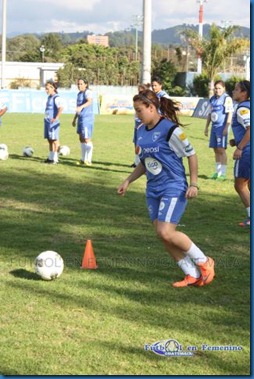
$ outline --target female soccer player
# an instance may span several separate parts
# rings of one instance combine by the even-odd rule
[[[88,82],[85,80],[80,78],[77,83],[79,91],[77,98],[77,103],[76,112],[71,126],[76,127],[76,121],[78,118],[77,127],[77,134],[79,134],[79,139],[81,147],[81,158],[78,164],[90,166],[92,165],[93,144],[91,139],[92,137],[94,125],[93,100],[91,91],[88,87]]]
[[[234,135],[234,139],[229,141],[231,146],[237,146],[232,157],[235,161],[234,168],[234,173],[235,181],[234,183],[235,189],[246,209],[247,214],[247,218],[239,224],[241,227],[250,226],[250,83],[247,79],[236,83],[233,93],[233,99],[238,103],[233,116],[232,129]]]
[[[118,188],[117,192],[120,196],[125,194],[130,184],[146,173],[147,185],[146,194],[148,211],[157,233],[169,254],[175,259],[185,275],[184,280],[173,283],[173,287],[185,287],[190,285],[201,286],[210,283],[214,277],[214,260],[206,256],[192,241],[187,235],[176,230],[178,224],[185,210],[188,200],[196,197],[198,192],[197,179],[198,164],[195,152],[181,128],[177,115],[178,108],[172,100],[163,97],[159,100],[154,91],[146,90],[133,97],[135,112],[142,122],[137,131],[137,139],[140,163]],[[184,166],[182,161],[182,157],[187,157],[190,171],[190,183],[188,187]]]
[[[59,135],[60,129],[60,116],[63,110],[63,108],[61,104],[61,100],[57,92],[57,84],[52,81],[47,81],[45,87],[46,92],[48,97],[46,104],[45,114],[44,121],[44,138],[48,139],[49,147],[49,155],[45,162],[51,164],[57,164],[58,162]]]
[[[161,97],[165,97],[169,99],[170,98],[168,94],[164,89],[163,91],[163,83],[161,79],[157,76],[154,76],[152,79],[151,83],[152,89],[156,94],[156,96],[160,99]]]
[[[210,123],[212,122],[212,127],[210,135],[210,140],[209,147],[214,149],[215,159],[215,165],[216,171],[211,175],[210,179],[226,180],[227,158],[226,150],[227,148],[227,144],[228,130],[231,124],[232,118],[233,108],[233,104],[232,99],[225,91],[225,83],[221,80],[217,80],[214,85],[214,90],[215,94],[210,99],[210,112],[207,118],[205,130],[204,133],[207,137]]]

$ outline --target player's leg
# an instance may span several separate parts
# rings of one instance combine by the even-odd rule
[[[214,275],[214,269],[213,260],[207,257],[191,240],[187,235],[176,230],[176,228],[185,210],[187,202],[185,198],[163,197],[157,207],[158,211],[156,220],[156,205],[153,199],[149,200],[150,206],[150,211],[157,234],[162,241],[167,251],[174,259],[185,274],[184,280],[174,283],[173,286],[178,287],[182,287],[190,285],[197,285],[199,286],[210,283],[213,279]],[[207,267],[209,261],[212,265],[212,267]]]
[[[235,179],[234,183],[234,187],[240,198],[246,210],[247,216],[247,217],[244,221],[239,223],[240,226],[250,226],[250,158],[249,156],[245,156],[240,159],[235,161],[234,170],[234,175]]]

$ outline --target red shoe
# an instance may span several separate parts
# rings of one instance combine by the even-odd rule
[[[177,288],[190,286],[191,285],[198,286],[202,286],[203,284],[202,276],[198,277],[200,278],[195,278],[189,275],[186,275],[184,279],[181,281],[173,283],[173,287]]]
[[[248,218],[244,220],[244,221],[239,223],[239,226],[244,227],[249,226],[250,228],[250,217],[248,217]]]
[[[202,277],[204,286],[205,285],[211,283],[214,278],[215,274],[214,269],[214,261],[212,258],[208,257],[208,259],[205,263],[201,263],[197,264],[201,272]]]

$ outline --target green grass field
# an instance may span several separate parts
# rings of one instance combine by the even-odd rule
[[[168,256],[150,224],[145,203],[145,177],[133,183],[125,197],[116,196],[116,188],[131,171],[130,165],[133,161],[133,115],[96,116],[94,136],[94,162],[92,167],[77,167],[76,162],[81,157],[78,137],[71,125],[72,115],[61,116],[61,144],[70,146],[71,155],[62,158],[60,165],[48,165],[43,163],[48,151],[48,143],[43,138],[43,114],[6,114],[3,118],[3,125],[0,129],[0,142],[9,145],[9,159],[0,163],[0,291],[1,301],[0,324],[1,331],[0,372],[4,375],[243,375],[250,375],[250,230],[239,228],[238,222],[245,218],[245,211],[233,187],[232,162],[232,148],[228,149],[228,180],[223,183],[207,179],[214,169],[214,156],[203,133],[205,120],[183,117],[188,137],[194,146],[199,159],[199,197],[189,202],[179,229],[187,233],[216,263],[216,279],[207,287],[174,289],[170,283],[182,279],[182,272]],[[46,250],[55,250],[64,258],[65,266],[62,276],[55,281],[49,282],[39,279],[34,272],[33,261],[39,253]],[[144,349],[144,345],[167,339],[177,340],[186,352],[189,345],[197,347],[192,357],[162,357]],[[80,268],[87,239],[91,239],[98,266],[98,270],[84,270]],[[242,346],[240,351],[208,351],[202,349],[202,345],[217,346]],[[22,148],[27,145],[33,146],[35,152],[32,158],[22,157]]]

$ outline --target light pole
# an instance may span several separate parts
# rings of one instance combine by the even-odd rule
[[[1,75],[1,88],[5,88],[5,71],[6,53],[6,21],[7,11],[6,0],[2,0],[2,56]]]
[[[139,15],[135,15],[134,17],[133,15],[133,23],[132,25],[135,29],[135,59],[137,62],[138,58],[138,28],[143,22],[143,16]]]
[[[40,51],[42,55],[42,62],[44,62],[44,55],[45,49],[44,45],[41,45],[40,50]]]
[[[198,0],[196,1],[200,4],[199,11],[199,39],[202,40],[203,36],[203,3],[208,1],[206,0]],[[200,54],[198,54],[197,71],[198,74],[201,74],[202,72],[202,59]]]
[[[142,83],[150,83],[151,81],[151,42],[152,36],[151,38],[152,30],[151,32],[152,16],[151,18],[152,11],[151,0],[143,0],[143,47],[142,68]]]
[[[243,59],[245,63],[245,78],[246,80],[250,80],[250,52],[248,51],[246,51],[244,56]]]

